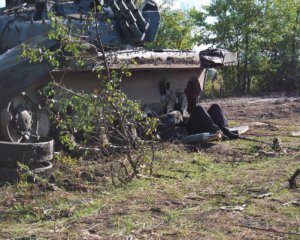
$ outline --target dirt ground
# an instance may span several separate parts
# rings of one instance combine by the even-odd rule
[[[3,185],[0,189],[0,239],[168,239],[300,239],[300,175],[297,180],[298,188],[290,189],[288,180],[295,170],[300,168],[300,137],[293,137],[291,133],[300,131],[300,98],[280,97],[262,98],[238,98],[207,100],[202,102],[206,108],[213,102],[219,103],[225,111],[231,126],[249,125],[250,129],[245,136],[271,144],[274,138],[279,138],[282,142],[277,152],[268,144],[243,140],[216,142],[199,146],[185,146],[180,144],[166,143],[159,144],[153,178],[142,176],[125,187],[113,188],[106,188],[99,186],[88,187],[84,190],[70,191],[63,188],[53,191],[44,191],[31,187],[25,186],[26,191],[31,191],[27,195],[23,193],[22,199],[19,192],[22,186]]]

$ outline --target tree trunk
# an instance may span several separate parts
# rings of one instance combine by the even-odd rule
[[[240,60],[238,55],[238,59],[236,67],[236,83],[237,87],[239,90],[239,91],[241,90],[241,86],[240,71]],[[236,52],[239,53],[239,44],[238,35],[237,37],[236,48]]]
[[[245,50],[244,54],[245,54],[244,58],[243,75],[243,83],[242,87],[243,93],[247,93],[247,89],[248,75],[249,74],[248,71],[248,62],[249,46],[249,34],[247,30],[246,29],[245,38]]]
[[[300,11],[300,9],[299,8],[297,12],[295,24],[293,28],[293,36],[292,43],[291,60],[291,64],[294,69],[295,70],[297,63],[297,46],[296,48],[297,42],[296,44],[297,40],[297,31],[299,19]]]
[[[247,78],[247,85],[246,92],[249,93],[250,93],[251,89],[251,77],[248,73]]]

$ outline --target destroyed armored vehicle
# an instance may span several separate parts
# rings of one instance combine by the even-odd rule
[[[111,69],[120,69],[121,64],[135,62],[129,65],[132,76],[124,79],[121,85],[122,90],[132,99],[140,101],[145,111],[153,111],[159,114],[172,110],[173,105],[169,103],[172,98],[181,99],[187,82],[192,77],[198,77],[202,89],[206,74],[206,68],[216,66],[231,65],[236,59],[236,54],[215,50],[209,50],[200,54],[194,51],[164,50],[146,50],[141,47],[144,43],[154,41],[159,27],[160,15],[157,6],[154,1],[146,0],[144,6],[138,10],[131,0],[108,0],[100,2],[104,5],[102,10],[97,13],[97,23],[89,24],[84,33],[88,42],[99,47],[96,28],[98,26],[102,43],[106,51],[107,58]],[[48,135],[50,128],[50,120],[38,91],[51,80],[48,63],[30,63],[27,59],[20,58],[22,50],[20,44],[25,43],[34,46],[42,46],[48,48],[55,48],[57,43],[48,39],[48,34],[51,27],[50,21],[47,16],[47,12],[51,11],[56,15],[61,16],[63,21],[71,23],[79,28],[85,27],[88,14],[94,7],[94,0],[65,1],[61,0],[55,1],[23,1],[7,0],[5,8],[0,9],[0,107],[1,111],[0,118],[0,140],[18,143],[35,141],[37,137],[44,137]],[[86,68],[76,69],[69,68],[61,70],[57,70],[51,74],[60,78],[65,86],[75,91],[82,91],[91,92],[98,87],[97,75],[91,70],[95,66],[87,66]]]
[[[146,1],[142,9],[138,10],[131,0],[104,1],[103,11],[97,13],[97,22],[91,20],[87,26],[86,21],[88,15],[93,8],[94,0],[81,0],[72,2],[66,1],[45,2],[36,0],[35,4],[30,4],[25,1],[20,4],[16,4],[12,1],[8,1],[6,8],[2,9],[0,13],[0,96],[1,121],[0,123],[1,133],[1,138],[6,141],[17,142],[29,142],[38,136],[47,136],[50,128],[49,118],[45,109],[40,108],[41,102],[37,93],[38,89],[50,81],[49,72],[49,67],[47,63],[39,63],[31,64],[28,60],[20,58],[22,51],[20,44],[25,43],[34,46],[39,46],[49,48],[55,48],[57,43],[48,39],[48,34],[51,28],[51,23],[47,16],[47,12],[52,11],[55,15],[62,16],[62,22],[67,22],[82,30],[88,41],[97,47],[98,43],[96,27],[98,27],[102,43],[106,50],[111,49],[115,50],[132,48],[138,46],[147,41],[154,41],[160,21],[160,16],[156,4],[152,1]],[[91,70],[81,69],[84,73],[91,74]],[[108,23],[107,19],[111,19],[111,23]],[[94,90],[90,88],[84,90]]]

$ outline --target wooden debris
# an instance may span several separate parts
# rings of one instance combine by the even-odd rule
[[[222,206],[220,209],[224,211],[243,211],[247,205],[245,204],[241,205],[243,206]]]

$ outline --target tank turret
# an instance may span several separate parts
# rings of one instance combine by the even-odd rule
[[[71,2],[67,1],[57,1],[46,5],[44,1],[40,1],[36,0],[35,4],[27,4],[25,1],[22,5],[11,6],[4,9],[0,15],[0,53],[19,45],[20,43],[29,42],[34,38],[40,35],[46,35],[50,29],[50,22],[47,18],[47,12],[52,11],[55,15],[62,16],[64,21],[68,21],[80,29],[86,26],[88,15],[94,8],[94,0],[83,0]],[[146,1],[142,9],[137,9],[132,0],[110,0],[105,2],[101,11],[97,10],[97,23],[103,45],[108,48],[123,49],[140,45],[146,42],[154,41],[157,33],[160,21],[160,16],[156,4],[152,1]],[[91,42],[97,45],[96,36],[95,24],[91,21],[88,28],[85,32]]]

